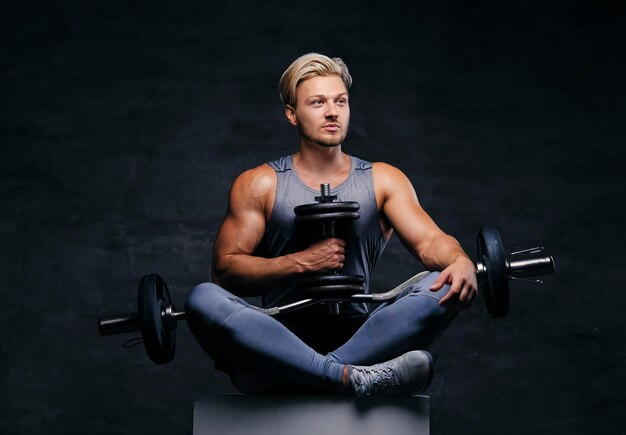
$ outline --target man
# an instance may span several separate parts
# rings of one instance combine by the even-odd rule
[[[299,150],[294,154],[244,172],[233,183],[227,214],[215,239],[213,261],[213,283],[201,284],[195,288],[186,304],[187,318],[190,328],[207,353],[216,361],[216,367],[228,373],[235,387],[246,393],[329,391],[358,395],[417,393],[428,387],[432,377],[432,357],[424,350],[435,336],[447,326],[459,309],[468,307],[477,292],[475,267],[455,239],[443,233],[421,207],[411,183],[401,171],[384,163],[370,163],[348,155],[342,149],[350,120],[349,91],[352,80],[342,59],[310,53],[295,60],[280,79],[279,86],[287,119],[299,131]],[[251,308],[241,297],[261,295],[264,307],[298,299],[298,282],[312,274],[337,271],[364,276],[367,290],[376,261],[394,230],[405,246],[432,272],[425,278],[404,290],[397,299],[370,312],[368,306],[342,303],[339,315],[331,316],[318,306],[275,318]],[[293,208],[297,205],[313,202],[321,183],[329,183],[340,201],[357,201],[360,205],[360,216],[342,238],[329,238],[305,247],[300,246]]]

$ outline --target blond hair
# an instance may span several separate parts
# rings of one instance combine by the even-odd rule
[[[348,90],[353,82],[345,63],[338,57],[333,58],[317,53],[308,53],[295,60],[285,71],[281,77],[278,85],[281,99],[285,105],[296,106],[296,94],[297,86],[302,82],[313,77],[320,76],[339,75]]]

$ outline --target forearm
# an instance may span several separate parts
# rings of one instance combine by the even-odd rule
[[[302,251],[272,258],[257,257],[247,253],[225,253],[220,255],[218,249],[214,255],[214,281],[226,289],[240,296],[256,296],[283,286],[291,281],[304,274],[337,270],[341,269],[345,260],[345,241],[334,238],[328,238],[314,244]]]
[[[232,254],[223,256],[213,263],[213,279],[215,283],[235,294],[242,297],[257,296],[276,288],[283,286],[303,272],[295,254],[291,254],[274,258],[266,258],[243,254]]]
[[[467,261],[473,264],[470,258],[464,251],[456,239],[451,236],[442,233],[429,242],[428,245],[418,252],[418,256],[426,268],[430,270],[436,270],[440,271],[446,268],[458,260]]]

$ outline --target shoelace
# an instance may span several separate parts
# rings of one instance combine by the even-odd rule
[[[396,373],[389,367],[385,367],[383,368],[378,368],[374,369],[370,368],[366,369],[359,369],[364,378],[364,382],[360,382],[359,389],[361,391],[366,390],[368,394],[373,394],[384,390],[389,387],[393,387],[397,386],[399,382]]]

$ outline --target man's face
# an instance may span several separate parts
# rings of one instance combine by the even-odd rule
[[[340,145],[346,137],[349,123],[350,113],[347,90],[341,78],[337,75],[317,76],[300,83],[297,89],[296,96],[297,104],[295,108],[287,104],[286,114],[291,124],[298,127],[301,137],[306,141],[326,147],[332,147]]]

